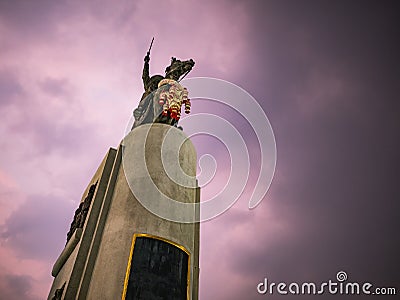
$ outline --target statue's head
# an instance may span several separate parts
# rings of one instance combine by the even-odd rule
[[[172,57],[170,66],[167,67],[165,71],[165,78],[172,79],[178,81],[182,75],[191,71],[195,63],[192,59],[191,59],[184,61],[179,60],[174,57]]]
[[[149,83],[148,87],[148,91],[151,92],[157,89],[158,88],[158,84],[163,78],[164,80],[164,77],[160,75],[155,75],[151,77]]]

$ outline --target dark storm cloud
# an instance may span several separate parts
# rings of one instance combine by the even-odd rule
[[[5,69],[0,69],[0,108],[1,108],[14,102],[18,96],[22,95],[24,91],[23,88],[20,83],[17,76],[14,71]]]
[[[96,136],[87,136],[87,129],[91,127],[90,123],[83,129],[80,124],[73,125],[67,124],[61,120],[53,117],[62,112],[54,111],[54,115],[48,114],[50,112],[41,104],[36,106],[32,103],[27,103],[23,109],[18,111],[20,118],[11,120],[4,125],[9,128],[9,132],[13,135],[18,135],[23,131],[25,138],[24,142],[29,141],[30,147],[21,150],[27,158],[38,155],[43,155],[53,153],[62,153],[65,158],[75,155],[73,152],[78,151],[87,146],[96,139]],[[71,152],[71,144],[75,150]],[[59,101],[54,99],[53,101]]]
[[[116,99],[129,96],[113,93],[131,85],[119,86],[113,81],[122,69],[131,77],[133,66],[126,68],[117,65],[134,60],[139,84],[142,59],[134,50],[146,51],[151,36],[157,35],[152,55],[151,72],[162,73],[170,55],[193,57],[197,64],[191,76],[221,77],[244,88],[256,98],[267,114],[275,132],[278,154],[276,174],[269,192],[263,202],[254,210],[247,211],[249,189],[232,209],[214,220],[202,224],[200,299],[262,299],[256,292],[256,285],[265,276],[274,281],[323,281],[333,278],[339,270],[348,271],[351,280],[369,281],[382,286],[398,286],[399,242],[397,231],[399,218],[398,181],[400,69],[398,65],[400,11],[397,2],[274,1],[216,2],[197,5],[193,2],[163,2],[155,6],[146,2],[89,2],[79,5],[64,1],[0,1],[0,32],[6,31],[0,49],[8,46],[12,53],[5,65],[22,62],[15,72],[0,73],[0,96],[3,103],[19,103],[18,110],[3,112],[2,120],[6,135],[2,136],[3,164],[13,161],[16,177],[38,178],[37,172],[43,169],[43,189],[52,190],[55,177],[57,187],[79,196],[91,174],[86,165],[96,166],[110,142],[104,135],[106,120],[116,109]],[[46,261],[49,270],[63,245],[75,207],[69,207],[63,197],[29,196],[35,185],[21,184],[29,199],[2,224],[2,244],[15,250],[16,256]],[[258,169],[259,154],[254,135],[248,123],[228,110],[215,106],[206,108],[233,122],[248,142],[251,159]],[[38,283],[25,277],[8,279],[1,280],[2,292],[9,299],[29,297],[23,287]],[[130,107],[116,116],[111,130],[131,111]],[[198,154],[205,152],[210,144],[199,138]],[[96,93],[91,103],[91,93],[101,85],[110,89]],[[11,253],[3,252],[2,262],[13,261]],[[75,178],[63,183],[61,174]],[[72,157],[77,167],[68,171]],[[193,111],[203,109],[193,101]],[[23,264],[16,267],[16,271],[24,273]],[[92,69],[96,71],[82,77],[78,76]],[[96,99],[108,93],[106,101]],[[222,162],[222,173],[229,168]],[[263,298],[280,299],[277,295]],[[311,297],[294,296],[297,300]],[[107,109],[100,110],[107,100]],[[40,294],[47,295],[46,286]],[[330,298],[328,294],[317,299]]]
[[[382,6],[376,2],[351,3],[271,1],[262,6],[252,3],[254,26],[252,45],[254,50],[247,70],[258,70],[251,78],[242,75],[240,81],[260,101],[272,123],[277,140],[278,160],[276,175],[268,198],[272,203],[260,205],[259,210],[269,210],[290,223],[291,234],[275,239],[264,238],[256,250],[242,249],[243,255],[232,255],[230,271],[252,277],[255,285],[257,277],[267,275],[272,280],[322,280],[332,278],[340,268],[346,270],[353,279],[369,280],[378,284],[396,285],[400,279],[395,267],[399,261],[396,253],[400,244],[396,230],[400,215],[399,210],[397,184],[399,114],[400,110],[398,99],[400,82],[397,54],[399,50],[399,11],[391,1]],[[255,286],[243,287],[243,295],[234,297],[238,300]],[[268,236],[268,221],[263,234],[259,229],[261,236]]]
[[[0,272],[0,293],[1,299],[22,299],[33,300],[37,300],[40,298],[35,297],[30,294],[33,279],[29,276],[19,275],[5,275],[1,274],[1,269]]]
[[[35,115],[27,115],[19,123],[12,125],[12,133],[17,134],[20,132],[25,132],[26,136],[30,141],[32,146],[26,154],[30,157],[38,155],[61,154],[66,158],[76,156],[76,152],[79,152],[97,139],[97,136],[87,136],[87,129],[92,127],[89,123],[84,130],[79,124],[73,125],[64,124],[53,119],[43,118],[36,118]],[[71,150],[71,145],[73,146]]]
[[[11,28],[12,28],[15,34],[21,35],[31,39],[43,38],[49,34],[53,35],[57,31],[59,22],[67,17],[75,14],[79,12],[79,10],[75,10],[76,6],[71,5],[71,1],[62,1],[40,0],[36,1],[22,0],[15,1],[11,0],[2,0],[0,3],[0,20]]]
[[[0,72],[0,105],[9,110],[3,109],[3,125],[11,135],[21,135],[21,132],[30,141],[30,145],[29,149],[25,149],[29,156],[41,154],[47,154],[57,152],[62,152],[65,158],[74,154],[70,151],[73,144],[74,151],[78,151],[89,144],[94,142],[96,136],[87,136],[87,130],[94,127],[86,122],[86,126],[80,126],[86,121],[82,118],[79,123],[71,124],[64,121],[65,110],[69,110],[74,106],[80,109],[74,88],[66,78],[56,78],[48,77],[36,83],[43,94],[34,95],[30,90],[30,94],[25,91],[20,78],[15,72],[8,71]],[[13,112],[14,117],[10,117],[10,112]],[[56,115],[64,116],[58,119]]]
[[[54,97],[61,96],[68,96],[69,94],[69,86],[68,88],[69,83],[67,79],[63,78],[46,78],[46,79],[40,82],[39,85],[45,93],[49,94],[51,96],[56,96]]]
[[[62,198],[49,195],[47,196],[35,196],[28,199],[15,211],[10,215],[3,225],[0,226],[1,232],[1,243],[16,252],[19,258],[24,259],[36,259],[48,261],[55,261],[53,248],[62,249],[66,238],[58,233],[69,231],[64,225],[72,219],[73,215],[74,205]]]

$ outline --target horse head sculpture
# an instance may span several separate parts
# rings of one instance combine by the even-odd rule
[[[182,61],[173,57],[172,56],[170,66],[167,67],[165,71],[165,78],[170,79],[177,81],[182,77],[180,76],[184,76],[191,71],[195,63],[192,59],[186,60],[187,61]]]

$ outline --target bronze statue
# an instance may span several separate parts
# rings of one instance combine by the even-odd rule
[[[86,218],[88,214],[92,199],[94,195],[98,181],[97,183],[91,185],[89,189],[88,195],[85,198],[83,202],[80,202],[79,207],[76,209],[72,223],[71,223],[69,232],[67,234],[67,243],[71,238],[73,234],[77,228],[83,228],[85,223]]]
[[[157,122],[164,123],[172,125],[176,125],[180,115],[176,113],[169,113],[165,104],[169,102],[160,100],[159,96],[154,93],[158,88],[164,85],[170,86],[173,85],[179,88],[179,84],[178,81],[187,75],[192,69],[195,63],[192,59],[186,61],[182,61],[172,57],[170,66],[167,67],[165,71],[165,77],[159,75],[149,76],[149,70],[150,52],[154,39],[154,37],[151,42],[150,47],[144,59],[144,66],[142,76],[144,87],[144,92],[138,106],[133,112],[135,120],[132,129],[142,124]],[[186,105],[186,112],[188,113],[190,106],[189,100],[184,100]],[[176,102],[170,110],[175,112],[177,108]],[[179,113],[180,111],[180,102],[179,104]],[[165,87],[164,92],[163,97],[165,94]]]

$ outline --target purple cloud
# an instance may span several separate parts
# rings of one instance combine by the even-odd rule
[[[40,196],[34,196],[30,197],[11,214],[0,227],[1,233],[0,237],[2,245],[13,249],[18,258],[44,260],[47,262],[57,258],[53,250],[54,248],[62,249],[65,243],[65,236],[58,234],[66,230],[65,224],[69,222],[71,218],[71,212],[74,208],[73,204],[62,199],[56,196],[48,195],[42,195]]]
[[[1,295],[3,299],[14,299],[21,298],[31,300],[36,300],[41,299],[31,294],[33,278],[28,276],[20,275],[21,276],[15,275],[6,275],[0,274],[0,287]]]
[[[218,218],[201,224],[200,299],[259,299],[264,297],[256,294],[256,284],[266,276],[277,281],[329,280],[341,269],[347,271],[351,279],[370,282],[382,286],[398,286],[397,255],[400,243],[397,232],[399,216],[398,183],[399,77],[397,64],[398,42],[398,3],[346,3],[266,1],[163,2],[156,6],[144,1],[117,3],[105,2],[73,4],[68,1],[1,1],[0,6],[0,107],[1,127],[0,190],[1,194],[0,295],[8,299],[37,299],[46,297],[51,283],[50,269],[61,249],[75,209],[86,185],[108,148],[117,146],[142,92],[141,71],[144,56],[151,38],[155,36],[150,69],[151,74],[162,74],[171,56],[195,59],[196,65],[190,76],[220,77],[243,87],[257,99],[270,119],[276,138],[278,153],[276,175],[266,199],[254,210],[247,211],[248,196],[258,168],[259,154],[254,134],[247,121],[231,111],[204,103],[192,107],[194,112],[211,110],[232,122],[244,136],[254,165],[250,172],[250,184],[233,208]],[[228,168],[226,150],[215,148],[215,158],[220,158],[218,178],[202,194],[212,194],[224,179]],[[218,144],[203,137],[194,139],[199,153],[207,153],[209,145]]]

